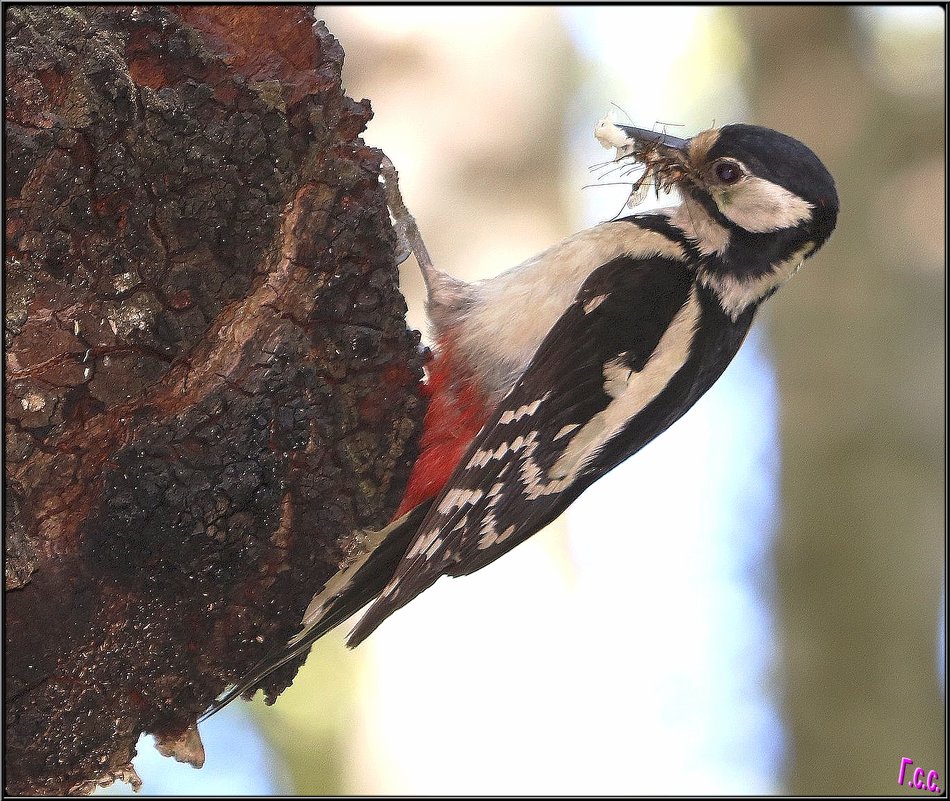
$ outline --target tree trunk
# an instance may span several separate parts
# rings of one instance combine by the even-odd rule
[[[195,718],[222,689],[293,632],[310,598],[343,561],[352,531],[384,524],[400,500],[424,410],[418,335],[407,330],[393,262],[394,239],[378,177],[379,154],[357,138],[372,114],[368,102],[354,103],[341,90],[342,48],[303,6],[21,6],[6,9],[7,116],[6,409],[6,790],[19,795],[84,792],[118,777],[136,781],[130,763],[140,733],[154,733],[164,752],[200,764]],[[290,683],[300,659],[263,682],[271,700]]]

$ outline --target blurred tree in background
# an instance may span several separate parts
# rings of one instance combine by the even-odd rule
[[[732,8],[749,47],[748,81],[754,121],[800,137],[822,155],[837,181],[841,205],[838,228],[823,254],[825,269],[812,271],[783,298],[782,314],[768,310],[782,400],[783,524],[778,543],[779,608],[784,630],[787,682],[784,707],[793,748],[787,777],[789,792],[812,794],[893,794],[902,756],[945,776],[944,701],[936,668],[945,557],[943,526],[945,421],[944,78],[940,30],[894,25],[865,9],[834,6],[782,7]],[[940,9],[913,9],[940,15]]]

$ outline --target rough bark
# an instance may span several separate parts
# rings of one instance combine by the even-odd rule
[[[372,111],[341,92],[342,48],[304,6],[81,7],[8,7],[5,19],[7,84],[5,393],[6,589],[6,787],[16,794],[81,792],[128,773],[140,733],[155,733],[166,752],[200,762],[200,742],[188,732],[196,717],[226,685],[292,632],[311,596],[343,561],[351,531],[384,523],[400,500],[423,410],[418,335],[407,330],[393,262],[394,239],[378,177],[379,155],[358,138]],[[291,681],[298,662],[269,678],[263,687],[271,699]]]

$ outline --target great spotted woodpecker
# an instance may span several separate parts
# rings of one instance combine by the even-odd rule
[[[617,148],[617,162],[644,169],[632,193],[647,185],[680,191],[680,205],[611,221],[581,232],[492,279],[466,284],[435,269],[399,194],[393,167],[384,159],[383,175],[398,232],[417,256],[428,289],[427,310],[437,347],[429,372],[430,404],[425,419],[420,452],[395,521],[382,531],[366,534],[362,553],[316,595],[305,614],[300,632],[212,707],[211,713],[305,650],[320,636],[372,601],[347,641],[352,647],[364,640],[382,621],[444,575],[461,576],[484,567],[558,517],[591,484],[674,424],[719,377],[740,348],[758,308],[829,238],[837,220],[838,200],[833,178],[813,152],[797,140],[767,128],[741,124],[703,131],[689,140],[601,120],[595,133],[604,146]]]

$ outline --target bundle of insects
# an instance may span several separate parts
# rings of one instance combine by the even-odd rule
[[[688,171],[682,161],[682,152],[671,146],[674,137],[645,129],[617,124],[605,117],[596,124],[594,135],[604,148],[616,148],[616,157],[609,162],[596,165],[591,169],[609,168],[598,177],[600,178],[617,171],[620,177],[625,178],[641,170],[640,175],[630,182],[631,189],[624,208],[633,208],[643,201],[652,186],[658,198],[661,191],[668,194],[672,188],[686,177]],[[686,144],[684,140],[675,139],[677,143]]]

